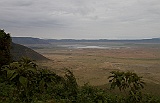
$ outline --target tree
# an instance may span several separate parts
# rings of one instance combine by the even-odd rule
[[[11,60],[10,47],[11,49],[11,38],[9,33],[5,33],[5,31],[0,29],[0,68],[4,65],[9,64]]]
[[[6,81],[8,84],[12,84],[15,89],[15,94],[12,95],[17,97],[17,100],[28,102],[31,102],[29,101],[33,99],[32,98],[34,90],[36,87],[37,86],[36,83],[37,65],[29,59],[27,58],[22,58],[20,61],[11,63],[8,65],[3,66],[2,69],[2,70],[6,76]]]
[[[140,102],[142,99],[142,95],[140,90],[144,88],[144,84],[145,84],[142,79],[143,78],[139,76],[135,73],[127,71],[129,72],[114,71],[113,71],[110,73],[114,74],[108,77],[110,79],[109,82],[111,82],[111,89],[113,89],[117,86],[121,92],[121,90],[122,90],[126,91],[124,90],[129,89],[129,96],[128,100],[132,102]]]

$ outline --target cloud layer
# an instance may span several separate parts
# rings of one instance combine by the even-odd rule
[[[0,28],[4,28],[7,32],[11,32],[12,36],[29,36],[47,38],[59,38],[92,39],[97,39],[101,38],[112,39],[126,39],[145,38],[160,37],[160,1],[158,0],[116,0],[99,0],[101,1],[95,0],[0,0]]]

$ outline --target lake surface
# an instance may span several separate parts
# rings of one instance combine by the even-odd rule
[[[56,45],[59,47],[64,47],[72,49],[115,49],[126,48],[130,48],[126,46],[118,46],[104,45],[83,45],[77,44],[73,44],[71,45]]]

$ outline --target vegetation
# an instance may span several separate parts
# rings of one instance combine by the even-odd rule
[[[0,67],[3,65],[8,64],[9,64],[9,63],[11,60],[10,50],[11,46],[11,39],[10,34],[5,33],[5,31],[0,29]]]
[[[122,89],[125,93],[126,91],[124,90],[129,89],[129,93],[126,95],[129,95],[129,101],[135,102],[139,102],[142,101],[142,94],[140,90],[144,88],[144,84],[146,84],[142,81],[142,77],[139,77],[136,73],[128,72],[112,71],[111,73],[114,75],[108,77],[113,79],[109,80],[110,83],[111,81],[111,89],[113,89],[117,86],[121,92]]]
[[[113,75],[109,77],[113,79],[110,80],[111,84],[111,88],[113,89],[117,86],[120,90],[124,90],[128,88],[129,88],[128,93],[129,91],[128,95],[124,96],[120,95],[115,95],[108,93],[104,90],[93,87],[86,84],[82,87],[78,86],[75,78],[72,72],[68,70],[66,70],[64,77],[56,75],[56,74],[48,70],[38,68],[36,64],[32,61],[28,59],[24,58],[20,60],[21,61],[11,63],[2,67],[2,71],[5,73],[5,77],[4,81],[0,83],[0,99],[1,97],[0,102],[5,103],[22,103],[29,103],[34,102],[32,103],[44,102],[53,103],[51,102],[60,103],[73,103],[71,102],[78,103],[129,103],[127,102],[134,103],[159,103],[158,99],[154,98],[151,96],[143,94],[142,93],[141,91],[143,83],[140,78],[142,78],[131,72],[121,72],[117,71],[111,72]],[[119,74],[123,74],[124,75],[119,75]]]
[[[144,83],[141,76],[140,78],[136,73],[130,72],[126,72],[114,71],[110,73],[113,74],[109,77],[109,81],[111,84],[111,89],[115,89],[115,87],[118,87],[120,91],[122,91],[126,92],[126,96],[118,95],[114,95],[105,91],[106,90],[99,89],[94,87],[87,84],[83,86],[79,87],[77,83],[75,77],[71,71],[66,69],[65,75],[64,76],[60,76],[49,70],[41,68],[39,68],[37,64],[31,60],[27,58],[23,58],[18,61],[14,62],[10,62],[10,56],[9,52],[10,48],[9,44],[0,48],[3,48],[0,50],[8,50],[8,56],[1,56],[5,59],[3,60],[9,60],[4,63],[2,60],[3,64],[1,62],[1,67],[0,72],[1,70],[0,83],[0,103],[159,103],[160,101],[152,96],[144,94],[140,91],[144,88]],[[7,34],[5,33],[1,33],[5,35]],[[6,48],[8,49],[3,49]]]

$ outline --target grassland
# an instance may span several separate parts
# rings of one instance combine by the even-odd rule
[[[54,49],[56,48],[45,48],[35,49],[35,50],[51,60],[52,61],[47,61],[39,62],[41,65],[51,69],[56,72],[60,74],[63,74],[63,70],[66,68],[70,69],[73,72],[77,79],[77,81],[79,85],[83,85],[84,83],[88,83],[92,85],[97,86],[104,88],[107,87],[108,81],[108,75],[109,77],[111,71],[115,70],[126,71],[132,71],[137,73],[141,76],[143,76],[144,80],[145,81],[147,85],[145,90],[157,95],[160,95],[159,90],[160,92],[160,50],[159,45],[150,44],[140,45],[129,48],[109,49],[97,49],[93,48],[87,49],[62,48]]]

